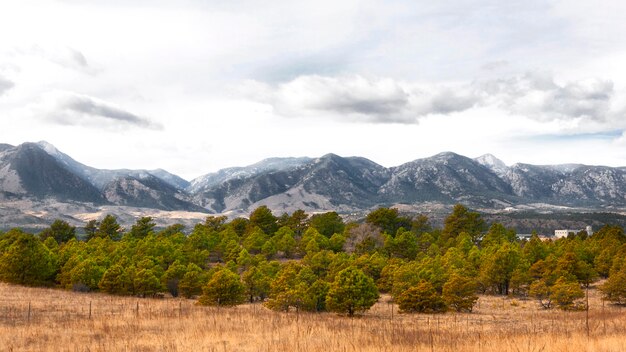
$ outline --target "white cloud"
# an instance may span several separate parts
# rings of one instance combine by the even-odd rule
[[[566,124],[579,126],[594,123],[605,129],[621,127],[620,109],[614,102],[616,95],[611,80],[591,79],[557,83],[551,74],[536,72],[505,78],[441,84],[433,83],[418,83],[395,80],[391,78],[367,78],[360,75],[332,77],[315,75],[298,77],[288,82],[271,85],[253,81],[245,83],[240,90],[245,95],[254,100],[272,105],[277,114],[290,117],[325,116],[355,122],[394,123],[415,123],[427,115],[444,115],[466,111],[473,108],[493,106],[512,114],[524,116],[539,121],[562,121]]]
[[[13,88],[0,88],[0,140],[17,144],[25,141],[48,140],[82,161],[102,167],[161,167],[193,176],[222,167],[251,163],[270,156],[319,155],[332,151],[343,155],[362,155],[388,165],[447,150],[476,155],[490,152],[512,163],[531,155],[538,164],[547,154],[537,142],[522,138],[537,135],[559,136],[601,132],[611,136],[626,128],[626,55],[624,2],[607,0],[600,6],[591,1],[551,1],[443,0],[434,2],[353,0],[341,1],[218,1],[26,0],[0,3],[0,74]],[[578,162],[606,156],[607,163],[626,165],[623,145],[606,140],[591,141],[592,135],[564,145],[562,139],[549,146],[556,161]],[[226,88],[249,82],[236,95]]]
[[[44,95],[42,102],[34,107],[34,117],[56,124],[72,126],[76,125],[83,126],[87,126],[116,128],[124,126],[132,126],[153,129],[162,129],[163,126],[148,119],[125,110],[112,104],[93,97],[70,92],[51,92]]]
[[[14,87],[14,83],[11,81],[1,76],[0,77],[0,96],[1,96],[7,91]]]
[[[446,114],[465,110],[475,105],[476,99],[472,92],[464,87],[436,86],[422,86],[394,80],[390,78],[367,78],[359,75],[335,77],[314,76],[301,76],[289,82],[272,85],[255,82],[247,82],[241,89],[244,95],[261,102],[271,104],[277,113],[284,116],[311,116],[328,115],[341,119],[346,119],[356,122],[391,123],[415,123],[421,117],[431,114]]]

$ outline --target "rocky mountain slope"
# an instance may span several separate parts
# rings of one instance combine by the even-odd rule
[[[188,182],[177,176],[162,170],[103,170],[90,167],[76,161],[47,142],[25,143],[15,147],[8,145],[0,146],[0,196],[6,199],[34,198],[39,200],[52,199],[60,201],[85,202],[97,205],[119,205],[169,210],[203,211],[203,209],[191,202],[191,198],[183,189],[189,186]]]
[[[473,159],[449,152],[387,168],[361,157],[342,157],[330,154],[317,158],[271,158],[246,167],[229,168],[202,176],[189,182],[164,170],[101,170],[81,164],[48,143],[40,142],[12,146],[0,143],[0,199],[12,201],[22,199],[86,203],[97,205],[136,207],[169,211],[198,211],[212,213],[244,214],[261,205],[266,205],[278,213],[302,209],[309,212],[334,210],[346,213],[362,212],[377,206],[463,203],[473,207],[499,209],[536,203],[559,206],[613,209],[626,207],[626,167],[617,168],[571,164],[542,166],[523,164],[508,166],[492,155],[486,155]]]

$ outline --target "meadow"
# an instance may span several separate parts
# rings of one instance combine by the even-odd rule
[[[0,344],[2,351],[486,351],[545,351],[623,351],[626,347],[626,309],[603,302],[595,289],[589,290],[588,326],[585,311],[569,312],[540,309],[536,301],[494,296],[481,296],[472,313],[420,314],[398,314],[396,308],[385,295],[365,314],[352,318],[331,313],[273,312],[256,303],[227,308],[197,306],[195,300],[167,298],[163,299],[146,299],[116,296],[99,293],[79,293],[56,289],[23,287],[0,282]]]

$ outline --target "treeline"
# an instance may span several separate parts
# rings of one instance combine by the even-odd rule
[[[0,280],[23,285],[54,286],[80,291],[97,291],[121,295],[153,296],[167,294],[197,299],[201,305],[234,305],[246,302],[261,302],[274,310],[336,311],[351,315],[368,309],[377,301],[380,292],[389,293],[403,312],[471,311],[479,293],[536,298],[544,308],[580,309],[585,288],[602,278],[608,278],[600,287],[606,299],[618,304],[626,304],[626,235],[620,226],[605,226],[591,236],[584,231],[559,240],[542,240],[535,234],[528,240],[519,240],[514,231],[496,223],[488,227],[479,214],[457,204],[446,219],[443,228],[432,228],[426,215],[407,217],[392,208],[380,208],[369,213],[362,223],[345,223],[336,212],[309,215],[302,211],[276,216],[264,205],[251,212],[250,219],[209,216],[187,235],[182,225],[173,225],[157,232],[152,217],[142,217],[126,232],[110,214],[99,221],[90,221],[84,228],[86,240],[76,239],[76,228],[59,219],[39,234],[27,234],[16,228],[0,235]]]

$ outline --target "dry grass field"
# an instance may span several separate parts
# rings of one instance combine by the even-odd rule
[[[5,351],[325,351],[525,351],[529,352],[550,351],[626,351],[626,309],[602,304],[597,292],[590,290],[589,335],[584,312],[545,311],[538,308],[536,302],[496,297],[481,297],[473,314],[418,315],[398,314],[385,296],[367,314],[352,319],[334,314],[280,313],[269,311],[257,304],[226,309],[196,306],[192,300],[166,299],[143,299],[96,294],[83,294],[54,289],[28,288],[0,283],[0,350]]]

